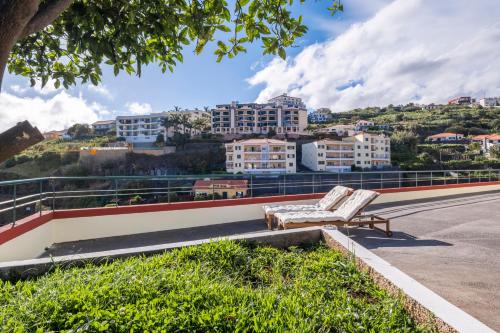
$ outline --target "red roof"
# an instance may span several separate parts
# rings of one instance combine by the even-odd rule
[[[473,137],[472,140],[481,141],[485,140],[483,139],[494,140],[500,140],[500,134],[484,134],[482,135],[478,135]]]
[[[210,188],[211,190],[212,186],[213,186],[221,188],[247,188],[248,186],[248,180],[228,180],[221,179],[217,180],[197,180],[194,185],[193,189],[205,189]]]
[[[457,136],[462,134],[453,133],[449,132],[444,132],[446,133],[440,133],[433,135],[429,136],[429,138],[443,138],[453,136]]]

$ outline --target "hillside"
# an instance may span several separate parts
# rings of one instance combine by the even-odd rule
[[[422,110],[422,108],[410,104],[400,108],[390,105],[386,107],[371,107],[344,112],[334,113],[333,121],[327,125],[340,124],[349,124],[357,122],[359,120],[369,120],[378,125],[386,124],[391,126],[393,130],[409,130],[424,138],[429,135],[445,131],[452,131],[467,135],[472,135],[488,133],[500,131],[500,108],[492,108],[472,107],[452,105],[439,106],[435,109],[431,110]]]

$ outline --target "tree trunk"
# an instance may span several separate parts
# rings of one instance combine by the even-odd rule
[[[20,123],[4,132],[0,134],[0,142],[2,143],[0,146],[0,163],[8,159],[21,152],[25,149],[43,140],[44,138],[37,128],[30,125],[28,121],[23,121],[25,122]]]
[[[4,73],[6,68],[10,53],[13,47],[22,34],[24,29],[28,23],[38,11],[39,0],[0,0],[0,92],[1,90]]]

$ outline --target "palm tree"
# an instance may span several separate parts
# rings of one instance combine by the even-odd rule
[[[208,119],[203,117],[204,118],[200,117],[193,120],[195,121],[192,122],[192,126],[196,131],[200,133],[208,129]]]
[[[183,127],[183,133],[186,133],[186,128],[192,128],[189,114],[185,113],[181,115],[180,116],[180,123]]]

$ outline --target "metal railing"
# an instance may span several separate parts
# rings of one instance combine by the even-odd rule
[[[343,185],[358,189],[381,189],[500,181],[500,168],[481,170],[449,170],[352,172],[338,173],[334,172],[281,174],[224,174],[177,176],[101,176],[79,177],[49,177],[4,181],[0,181],[0,225],[10,224],[14,225],[20,219],[35,213],[41,214],[45,211],[65,209],[114,206],[199,200],[214,200],[245,196],[252,197],[326,192],[336,185]],[[196,181],[205,179],[216,180],[245,180],[247,184],[234,189],[214,186],[203,189],[194,188]]]

